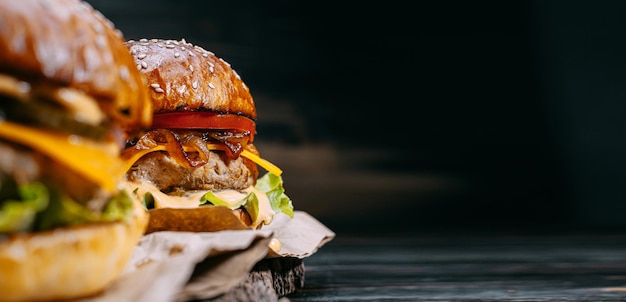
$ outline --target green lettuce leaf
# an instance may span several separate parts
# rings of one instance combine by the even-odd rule
[[[293,218],[294,214],[294,211],[292,203],[289,197],[284,192],[282,177],[273,174],[269,172],[257,180],[256,189],[267,194],[269,200],[273,211],[277,213],[282,212]],[[201,197],[200,205],[205,205],[209,203],[216,206],[225,206],[231,209],[236,209],[240,207],[244,207],[254,222],[258,218],[259,210],[259,200],[255,193],[250,193],[241,200],[233,204],[232,205],[219,197],[212,192],[208,192]]]
[[[209,203],[215,206],[225,206],[233,210],[242,207],[247,211],[253,222],[258,218],[259,210],[259,201],[257,196],[253,193],[249,193],[242,199],[232,205],[227,202],[216,195],[213,192],[209,191],[201,197],[200,205],[205,205]]]
[[[40,183],[32,183],[25,185],[17,186],[12,182],[5,179],[0,184],[0,195],[4,199],[0,199],[0,233],[6,233],[49,230],[53,228],[88,222],[103,222],[129,219],[132,215],[133,207],[132,201],[125,191],[121,190],[107,202],[102,212],[98,213],[91,211],[83,205],[52,190]]]
[[[110,199],[100,213],[91,211],[80,203],[61,195],[55,194],[53,200],[47,208],[39,214],[35,229],[40,230],[45,230],[57,227],[83,223],[90,222],[105,222],[126,220],[130,217],[133,209],[132,201],[125,191],[121,190]]]
[[[282,177],[268,172],[260,178],[257,181],[255,188],[266,193],[270,201],[273,210],[277,213],[282,212],[292,218],[293,218],[294,214],[294,210],[291,199],[284,193],[283,181]]]
[[[49,193],[47,189],[43,184],[35,183],[19,186],[16,191],[14,183],[1,182],[0,186],[0,190],[6,199],[0,202],[0,233],[7,233],[12,232],[27,231],[31,229],[36,219],[37,214],[48,206],[49,202]],[[7,197],[6,194],[17,196]],[[14,191],[9,194],[8,191]]]

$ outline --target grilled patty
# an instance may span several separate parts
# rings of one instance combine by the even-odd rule
[[[222,152],[210,152],[207,163],[197,167],[187,167],[179,164],[165,152],[160,151],[147,154],[137,161],[127,174],[127,179],[131,181],[150,181],[162,191],[167,193],[170,192],[194,190],[214,190],[229,189],[242,190],[254,184],[255,179],[250,169],[251,164],[246,165],[247,160],[242,157],[234,159],[230,159]]]

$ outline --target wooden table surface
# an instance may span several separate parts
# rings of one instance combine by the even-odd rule
[[[363,237],[353,236],[343,237],[339,235],[311,257],[305,259],[306,274],[304,287],[284,299],[294,302],[299,301],[626,301],[626,235],[527,235],[521,236],[491,235],[470,236],[450,235],[443,236]]]

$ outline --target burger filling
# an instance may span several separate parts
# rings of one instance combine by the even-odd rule
[[[65,87],[56,87],[46,83],[30,84],[10,76],[0,74],[0,107],[5,119],[21,124],[30,125],[50,130],[75,134],[99,141],[104,139],[111,129],[97,103],[94,99],[77,90]]]
[[[117,157],[118,148],[113,140],[114,136],[95,100],[79,91],[64,87],[53,87],[42,84],[30,84],[0,73],[0,191],[0,234],[46,230],[58,227],[87,222],[120,220],[131,216],[132,202],[127,192],[117,189],[116,178],[121,179],[123,166]]]
[[[112,194],[101,187],[53,160],[23,147],[0,141],[0,208],[0,234],[49,230],[53,228],[88,222],[98,222],[124,220],[132,214],[132,202],[128,194],[124,191],[119,191]]]
[[[145,135],[125,152],[123,156],[131,166],[127,175],[130,185],[143,201],[146,208],[191,208],[210,205],[228,207],[233,210],[245,211],[253,228],[258,228],[262,225],[271,223],[274,215],[281,212],[293,217],[293,207],[291,201],[284,193],[281,171],[270,163],[258,157],[252,144],[248,144],[248,138],[234,131],[211,131],[155,129]],[[257,164],[270,171],[257,180]]]

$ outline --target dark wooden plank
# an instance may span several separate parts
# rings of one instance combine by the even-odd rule
[[[287,297],[293,302],[303,301],[477,301],[626,301],[626,237],[603,236],[511,237],[491,237],[449,238],[338,238],[311,257],[306,259],[306,281],[304,287]]]

